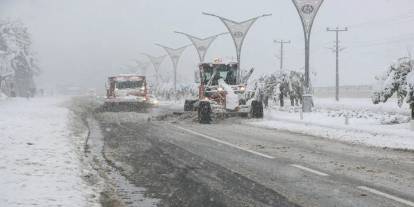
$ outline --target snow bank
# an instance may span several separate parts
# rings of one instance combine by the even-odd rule
[[[79,159],[80,149],[73,143],[75,138],[71,136],[68,120],[69,110],[58,106],[63,100],[43,98],[44,99],[10,99],[0,102],[0,178],[0,205],[9,207],[18,206],[95,206],[94,193],[82,178],[83,172]]]
[[[5,100],[7,97],[4,93],[0,92],[0,101]]]
[[[337,102],[326,99],[315,99],[315,112],[304,114],[303,119],[300,118],[299,108],[275,108],[266,111],[264,120],[256,121],[246,121],[247,124],[302,133],[320,137],[338,140],[355,144],[362,144],[371,146],[414,150],[414,131],[409,122],[408,109],[404,112],[395,104],[388,103],[386,104],[374,105],[367,99],[348,99]]]

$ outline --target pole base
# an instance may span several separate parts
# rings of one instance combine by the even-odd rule
[[[411,120],[410,123],[410,127],[411,131],[414,131],[414,120]]]
[[[313,104],[313,96],[310,94],[305,94],[304,96],[303,94],[303,99],[302,108],[303,112],[308,113],[312,112]]]

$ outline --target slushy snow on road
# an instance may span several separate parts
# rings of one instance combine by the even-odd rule
[[[97,197],[94,189],[88,185],[83,178],[85,171],[80,160],[81,155],[81,138],[73,134],[70,129],[70,111],[62,106],[64,99],[50,98],[36,98],[34,99],[6,99],[0,101],[0,206],[43,206],[95,206]]]

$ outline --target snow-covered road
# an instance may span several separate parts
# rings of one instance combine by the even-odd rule
[[[0,101],[0,205],[9,207],[18,206],[93,206],[96,202],[96,196],[94,190],[82,179],[84,172],[80,159],[81,153],[82,138],[72,133],[69,119],[70,111],[62,106],[66,98],[37,98],[33,99],[9,99]]]

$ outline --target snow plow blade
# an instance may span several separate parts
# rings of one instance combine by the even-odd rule
[[[149,103],[143,102],[105,102],[103,106],[101,111],[106,112],[147,112],[148,110],[149,109],[154,107],[154,105]]]

